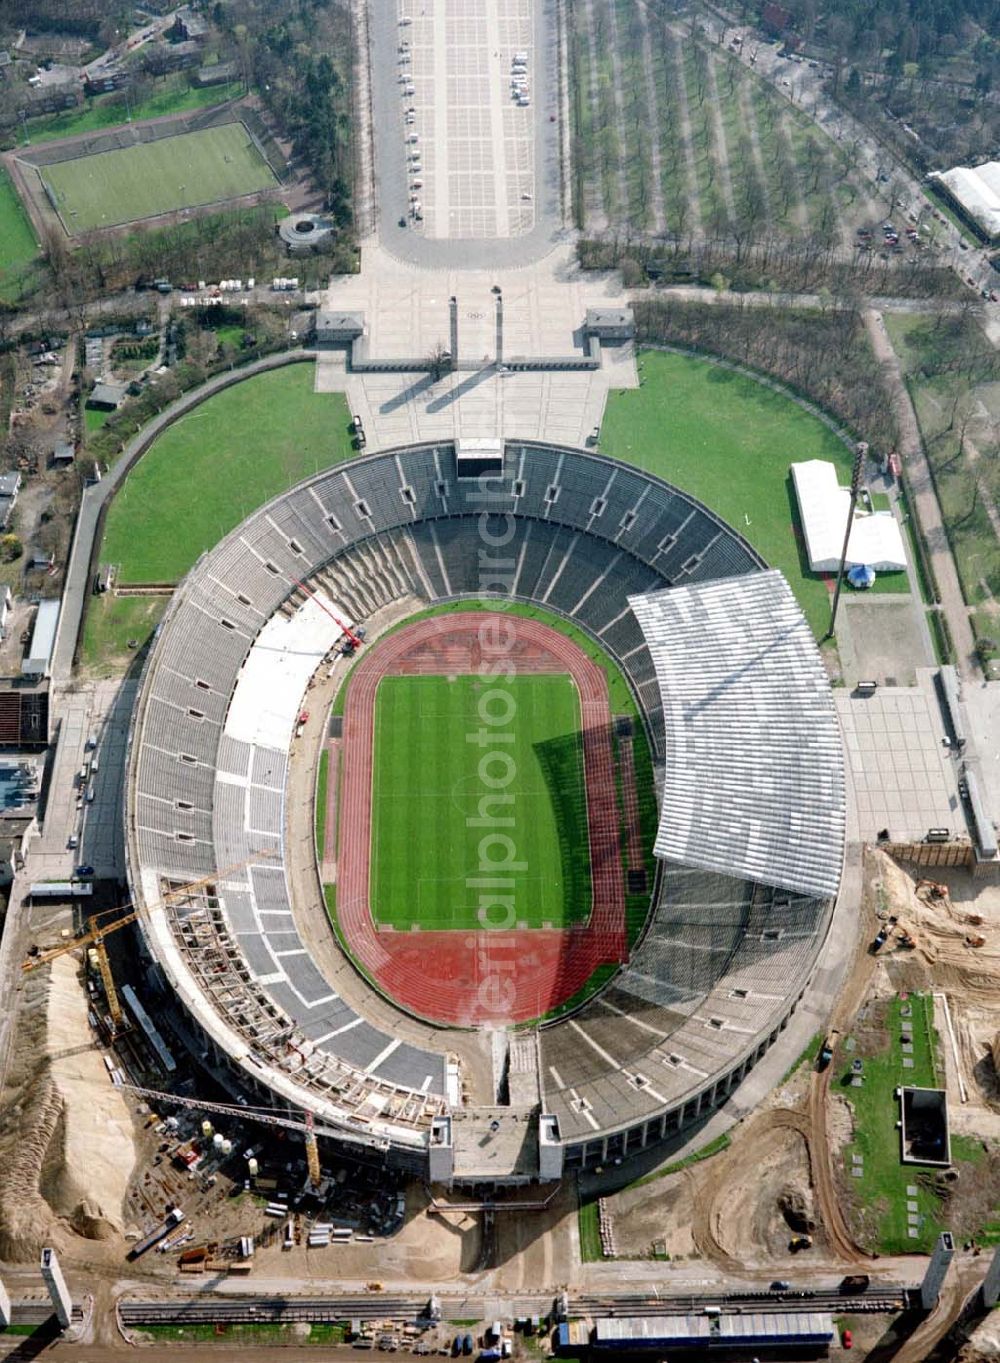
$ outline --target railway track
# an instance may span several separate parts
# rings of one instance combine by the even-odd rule
[[[906,1306],[911,1290],[903,1285],[883,1284],[866,1293],[854,1295],[843,1294],[836,1290],[806,1289],[784,1292],[762,1290],[715,1294],[709,1293],[669,1296],[623,1295],[571,1298],[572,1314],[598,1316],[610,1314],[656,1316],[697,1313],[707,1306],[716,1307],[725,1312],[834,1310],[850,1314],[883,1313],[895,1314]]]
[[[126,1301],[119,1304],[119,1316],[123,1326],[279,1323],[331,1323],[357,1317],[370,1319],[374,1317],[416,1320],[424,1314],[428,1298],[424,1295],[368,1295],[314,1298],[270,1297],[181,1301]],[[792,1291],[746,1290],[729,1293],[665,1294],[623,1293],[573,1296],[568,1301],[571,1316],[644,1315],[660,1316],[700,1312],[708,1305],[732,1313],[767,1310],[796,1311],[833,1310],[855,1314],[899,1312],[908,1303],[912,1289],[902,1284],[888,1283],[862,1294],[848,1295],[833,1289],[803,1289]],[[536,1296],[510,1299],[507,1314],[537,1314],[548,1299]],[[472,1299],[462,1303],[463,1311],[482,1310],[485,1318],[485,1306]]]
[[[255,1298],[182,1301],[126,1301],[119,1304],[119,1318],[126,1327],[163,1324],[313,1323],[330,1323],[356,1317],[370,1318],[374,1316],[415,1319],[427,1305],[427,1297],[384,1296],[370,1294],[353,1297],[304,1298],[261,1297]]]

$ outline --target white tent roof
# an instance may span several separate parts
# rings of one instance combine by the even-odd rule
[[[308,682],[322,659],[343,634],[339,620],[351,627],[350,616],[321,592],[317,592],[299,608],[290,620],[278,612],[263,627],[248,654],[232,697],[225,727],[226,736],[285,752],[289,747]]]
[[[991,237],[1000,234],[1000,161],[992,161],[973,168],[959,166],[943,172],[932,172],[928,178],[937,180],[946,187],[952,196],[984,229]]]
[[[811,460],[791,465],[811,570],[819,572],[835,572],[839,565],[850,502],[850,489],[839,487],[835,465],[827,461]],[[905,571],[906,558],[900,526],[890,511],[857,514],[851,532],[848,548],[847,568],[860,564],[869,565],[879,571]]]

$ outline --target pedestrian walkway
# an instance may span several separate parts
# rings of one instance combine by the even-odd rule
[[[865,314],[865,322],[875,354],[890,390],[900,435],[900,448],[913,503],[936,581],[942,610],[947,620],[956,654],[956,666],[964,681],[979,681],[979,670],[973,632],[943,520],[927,457],[912,402],[904,381],[899,360],[888,337],[881,313],[871,308]]]

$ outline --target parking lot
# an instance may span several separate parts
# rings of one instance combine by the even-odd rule
[[[431,238],[508,238],[531,232],[535,222],[535,137],[536,85],[533,0],[403,0],[399,1],[396,63],[399,98],[398,132],[406,147],[408,217],[413,228]]]

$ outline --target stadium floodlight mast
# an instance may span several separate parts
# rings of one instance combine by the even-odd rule
[[[861,478],[869,446],[866,442],[859,442],[856,447],[851,482],[849,507],[835,591],[833,599],[829,628],[823,637],[825,641],[834,637],[836,621],[851,533],[860,487]]]

